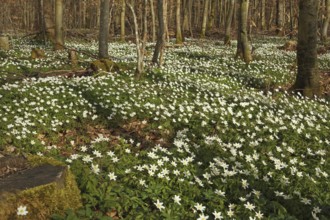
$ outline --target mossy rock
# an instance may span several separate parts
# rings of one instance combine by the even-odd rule
[[[0,219],[18,219],[21,217],[17,215],[17,208],[20,206],[25,206],[28,212],[24,219],[50,219],[51,215],[58,213],[64,213],[66,210],[71,209],[75,210],[82,206],[80,192],[78,188],[73,175],[68,168],[61,163],[53,159],[35,156],[29,156],[27,159],[27,165],[25,169],[0,179]],[[20,166],[23,164],[20,158]],[[11,167],[15,167],[13,163]]]
[[[42,50],[38,48],[33,48],[31,52],[31,58],[34,59],[38,59],[45,58],[45,51]]]
[[[91,63],[90,66],[92,70],[96,72],[98,71],[115,72],[119,72],[120,70],[119,66],[114,62],[112,60],[106,59],[99,59],[101,60],[96,60]]]

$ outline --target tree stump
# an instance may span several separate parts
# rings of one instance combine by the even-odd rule
[[[37,48],[33,48],[31,52],[31,58],[33,59],[37,59],[38,57],[38,59],[46,57],[45,56],[45,52],[42,50]]]
[[[9,42],[9,38],[6,36],[0,36],[0,50],[8,50],[10,49]]]
[[[34,156],[28,159],[21,157],[9,157],[0,158],[0,172],[5,172],[0,179],[0,219],[17,219],[17,207],[24,206],[28,212],[24,219],[49,219],[52,214],[65,212],[68,209],[78,209],[81,205],[80,192],[73,176],[66,166],[60,165],[60,163],[54,160]],[[7,172],[8,169],[13,172]]]
[[[70,61],[73,68],[77,67],[78,63],[78,61],[77,54],[75,50],[69,50],[68,53],[68,57]]]

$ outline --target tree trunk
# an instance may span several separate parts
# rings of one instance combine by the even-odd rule
[[[136,14],[132,5],[131,4],[127,4],[131,11],[132,12],[135,30],[136,45],[137,55],[137,64],[136,75],[139,79],[140,78],[144,71],[144,57],[146,44],[147,38],[147,0],[144,0],[143,3],[143,20],[142,18],[143,27],[142,42],[140,39],[139,34],[138,23],[137,19]]]
[[[310,97],[317,96],[321,94],[320,87],[320,79],[317,67],[317,41],[318,19],[318,0],[304,0],[299,2],[299,9],[298,32],[297,61],[298,61],[298,72],[295,83],[293,87],[294,90],[297,91],[305,96]]]
[[[65,49],[64,48],[64,44],[63,25],[63,0],[56,0],[55,3],[55,45],[54,49],[57,50]]]
[[[205,38],[207,23],[208,18],[207,20],[208,12],[209,0],[205,0],[204,5],[203,17],[202,26],[201,36],[199,37],[204,38]]]
[[[125,0],[121,0],[121,11],[120,20],[121,32],[120,37],[121,41],[125,41],[125,18],[126,4]]]
[[[183,42],[183,40],[181,28],[181,14],[180,10],[181,6],[181,0],[176,0],[176,43],[178,44],[182,44]]]
[[[282,0],[277,0],[276,7],[276,34],[279,35],[283,36],[284,34],[284,26],[283,28],[284,22],[284,1]]]
[[[329,24],[330,20],[330,0],[325,0],[326,2],[326,6],[325,19],[322,27],[321,38],[322,42],[326,42],[327,41],[328,29]]]
[[[261,29],[264,31],[266,28],[266,0],[261,0]]]
[[[225,35],[224,44],[226,45],[230,45],[231,37],[231,26],[233,15],[235,3],[235,0],[229,0],[229,9],[226,17],[225,28]]]
[[[150,0],[151,15],[152,19],[152,42],[155,42],[156,40],[156,26],[155,22],[156,24],[155,17],[154,2],[153,0]]]
[[[100,9],[100,20],[99,39],[99,58],[108,58],[108,47],[109,27],[109,4],[109,0],[101,0]]]
[[[159,66],[161,66],[163,62],[163,54],[165,46],[165,39],[164,20],[165,22],[164,16],[164,12],[165,10],[164,5],[164,1],[167,1],[165,0],[159,0],[157,1],[158,21],[158,30],[156,46],[155,47],[153,56],[152,61],[155,65],[157,62]]]
[[[252,58],[251,51],[248,39],[247,28],[248,9],[249,5],[249,0],[239,0],[239,7],[240,5],[239,11],[238,40],[236,57],[239,57],[243,59],[247,64],[251,62]]]
[[[46,1],[42,1],[44,8],[43,6],[44,16],[44,27],[47,38],[49,40],[53,43],[55,43],[55,27],[53,17],[54,19],[53,12],[53,8],[51,3],[52,3],[51,1],[47,0]]]

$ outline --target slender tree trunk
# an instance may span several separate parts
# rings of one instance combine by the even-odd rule
[[[326,6],[325,18],[322,28],[321,35],[321,39],[324,43],[325,42],[327,41],[328,29],[329,24],[330,20],[330,0],[325,0],[326,4],[325,6]]]
[[[56,0],[55,3],[55,38],[56,40],[54,49],[57,50],[64,49],[64,44],[63,25],[63,1],[61,0]]]
[[[204,38],[205,38],[207,24],[208,16],[209,0],[205,0],[204,5],[203,20],[202,25],[201,36],[199,37]]]
[[[284,26],[283,28],[284,22],[284,1],[282,0],[277,0],[276,9],[276,33],[279,35],[283,36],[284,34]]]
[[[224,44],[226,45],[230,45],[231,43],[231,25],[234,11],[235,1],[236,0],[229,0],[229,9],[226,17],[225,28],[225,35]]]
[[[164,25],[165,27],[164,20],[165,22],[164,15],[165,8],[164,7],[164,2],[167,0],[157,0],[158,22],[158,30],[156,46],[155,47],[153,56],[152,61],[155,65],[157,62],[159,66],[161,66],[163,62],[163,56],[165,45],[165,34]]]
[[[139,35],[139,31],[137,19],[136,14],[132,5],[130,4],[128,4],[128,6],[132,12],[135,30],[136,45],[137,53],[137,64],[136,75],[139,79],[140,78],[144,71],[144,60],[145,50],[147,38],[147,8],[148,2],[147,0],[143,0],[143,20],[142,18],[143,25],[142,23],[143,27],[142,42],[140,39]]]
[[[44,23],[45,27],[44,28],[46,33],[47,39],[53,43],[55,43],[55,30],[53,10],[52,10],[53,8],[51,2],[52,1],[47,0],[45,1],[43,1],[44,19]]]
[[[165,40],[167,42],[169,42],[169,35],[168,20],[169,22],[168,15],[168,4],[167,0],[164,0],[163,4],[164,10],[163,14],[164,24]]]
[[[319,73],[317,67],[317,41],[318,19],[318,0],[304,0],[299,2],[299,9],[298,32],[297,61],[298,61],[298,72],[296,80],[293,89],[306,96],[309,97],[317,96],[321,94],[320,87],[320,80]]]
[[[100,9],[100,21],[99,40],[99,58],[108,58],[108,47],[109,27],[109,4],[110,4],[109,0],[101,0]]]
[[[155,14],[154,5],[154,1],[152,0],[150,0],[151,15],[152,21],[152,42],[155,42],[156,40],[156,27]]]
[[[176,43],[178,44],[182,44],[183,42],[183,40],[181,28],[181,9],[180,11],[181,5],[181,0],[176,0]]]
[[[264,31],[266,28],[266,0],[261,0],[261,29]]]
[[[252,59],[251,51],[248,39],[247,28],[248,9],[249,5],[249,0],[239,0],[240,4],[239,13],[239,22],[238,37],[237,50],[236,57],[239,57],[243,59],[246,63],[251,63]]]
[[[125,16],[126,8],[126,4],[125,0],[121,0],[121,7],[120,22],[121,32],[120,37],[121,41],[123,41],[124,43],[125,39],[125,34],[126,36],[125,31],[126,28],[125,23]]]

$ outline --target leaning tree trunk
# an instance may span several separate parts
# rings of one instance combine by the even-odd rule
[[[231,43],[231,27],[233,14],[234,12],[235,0],[230,0],[229,3],[229,9],[226,17],[225,26],[225,35],[224,44],[226,45],[230,45]]]
[[[153,56],[152,61],[155,65],[157,62],[159,66],[161,66],[163,62],[163,56],[165,44],[165,33],[164,14],[165,13],[164,10],[165,10],[164,3],[165,0],[159,0],[157,1],[158,21],[158,30],[156,46],[155,47]]]
[[[109,16],[110,18],[109,7],[110,3],[109,0],[101,0],[100,9],[100,21],[99,40],[99,58],[108,58],[108,45],[109,27]]]
[[[207,19],[208,13],[209,0],[205,0],[204,5],[203,19],[202,23],[201,38],[205,38],[207,23],[208,17]]]
[[[55,44],[54,49],[57,50],[64,49],[64,44],[63,25],[63,0],[56,0],[55,3]]]
[[[182,44],[183,42],[183,40],[181,28],[181,15],[180,11],[181,5],[181,0],[176,0],[176,43],[178,44]]]
[[[249,0],[239,0],[239,7],[240,5],[239,12],[239,17],[238,36],[237,51],[236,56],[241,58],[246,62],[244,63],[249,63],[253,60],[252,59],[251,51],[248,39],[247,26],[248,10],[249,4]]]
[[[330,17],[330,0],[325,0],[326,2],[326,10],[325,19],[322,27],[321,38],[322,42],[326,42],[327,41],[328,25],[329,27]]]
[[[299,93],[303,94],[305,96],[310,97],[317,96],[321,94],[320,85],[320,79],[317,67],[317,41],[318,19],[318,0],[304,0],[299,2],[299,9],[298,32],[297,59],[298,63],[298,72],[295,83],[292,88]]]

